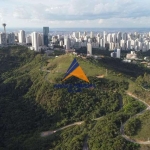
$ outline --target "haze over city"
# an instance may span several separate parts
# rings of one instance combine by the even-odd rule
[[[112,1],[110,0],[81,0],[83,1],[77,0],[54,0],[56,1],[48,0],[44,0],[42,1],[38,0],[34,1],[24,0],[6,0],[1,2],[0,15],[0,19],[1,23],[6,22],[10,28],[28,27],[38,27],[49,26],[52,28],[67,28],[69,27],[73,28],[78,27],[76,28],[80,28],[86,27],[84,28],[101,27],[114,28],[119,27],[117,28],[149,27],[150,25],[150,11],[149,7],[150,5],[150,1],[146,0],[121,0],[123,1],[117,0]]]

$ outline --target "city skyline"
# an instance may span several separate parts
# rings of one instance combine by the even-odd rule
[[[16,0],[6,0],[1,2],[0,15],[0,19],[1,23],[6,23],[8,26],[8,28],[32,27],[39,28],[44,26],[48,26],[52,28],[95,28],[99,27],[104,28],[104,27],[109,28],[140,28],[144,27],[146,28],[150,26],[150,12],[149,7],[150,1],[146,0],[141,1],[137,0],[116,0],[112,1],[108,0],[82,0],[84,1],[76,0],[57,0],[53,1],[49,0],[43,0],[42,2],[39,0],[35,1],[23,0],[22,1]]]

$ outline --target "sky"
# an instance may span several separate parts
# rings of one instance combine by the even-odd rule
[[[150,27],[150,0],[0,0],[0,20],[1,24],[5,22],[9,28],[26,27],[35,27],[39,28],[44,26],[48,26],[52,28],[131,28],[138,27],[136,28]]]

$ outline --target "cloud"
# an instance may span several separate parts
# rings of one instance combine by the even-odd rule
[[[140,3],[139,2],[135,3],[137,1],[133,0],[122,0],[124,1],[116,0],[112,1],[108,0],[94,0],[90,1],[84,0],[72,0],[68,3],[59,5],[52,4],[48,5],[44,4],[31,4],[25,7],[18,7],[14,10],[13,15],[15,18],[24,19],[41,19],[43,20],[48,19],[52,21],[57,20],[66,20],[70,21],[75,20],[93,20],[101,18],[102,19],[107,19],[115,17],[118,18],[134,18],[139,17],[150,16],[150,11],[148,6],[143,2],[144,5],[139,5]],[[147,1],[147,4],[150,4],[150,2]]]
[[[56,1],[48,0],[38,0],[34,1],[28,0],[7,0],[4,2],[3,0],[3,8],[8,11],[4,11],[6,12],[0,10],[0,21],[4,18],[8,19],[6,20],[11,20],[12,23],[17,20],[20,25],[22,23],[18,21],[25,21],[30,23],[31,25],[32,21],[34,24],[39,23],[37,24],[47,23],[58,24],[58,22],[66,24],[72,24],[80,21],[80,23],[78,24],[86,25],[83,23],[88,22],[87,25],[91,22],[98,26],[99,25],[104,25],[104,26],[108,24],[115,24],[110,21],[114,20],[115,22],[120,20],[125,21],[130,21],[132,22],[128,23],[133,25],[133,22],[137,22],[134,20],[146,20],[143,18],[149,18],[150,16],[150,11],[149,7],[150,5],[150,1],[148,0],[141,0],[143,1],[135,0],[81,0],[54,0]],[[109,20],[110,22],[107,21]]]

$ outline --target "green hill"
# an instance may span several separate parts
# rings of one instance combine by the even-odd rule
[[[136,78],[134,75],[130,74],[130,68],[128,69],[125,64],[126,71],[122,70],[122,65],[117,70],[114,64],[119,62],[115,60],[111,60],[111,65],[106,58],[99,60],[95,60],[91,58],[85,59],[78,57],[76,58],[89,79],[91,83],[95,85],[95,89],[83,89],[81,93],[70,93],[65,89],[55,89],[54,84],[60,83],[66,71],[75,57],[72,55],[62,55],[56,58],[52,57],[47,57],[42,54],[38,54],[23,47],[19,46],[19,47],[0,49],[0,62],[1,66],[0,69],[1,73],[0,80],[0,131],[1,134],[0,139],[0,149],[9,149],[13,150],[20,149],[24,150],[28,149],[39,150],[46,150],[50,149],[57,150],[78,150],[82,149],[86,137],[88,136],[88,142],[90,150],[109,149],[116,150],[117,148],[129,150],[138,150],[141,146],[125,141],[120,135],[120,127],[121,123],[127,120],[131,117],[145,108],[143,104],[126,96],[125,92],[128,88],[128,85],[133,82]],[[71,127],[46,138],[40,137],[40,132],[48,130],[53,130],[71,123],[77,122],[78,121],[86,121],[83,125]],[[86,83],[74,77],[73,77],[63,83]],[[93,121],[93,119],[103,116],[105,117],[101,120],[97,121]],[[137,67],[131,71],[137,71],[140,67],[136,66]],[[99,78],[95,76],[101,76]],[[139,73],[141,76],[142,72]]]

